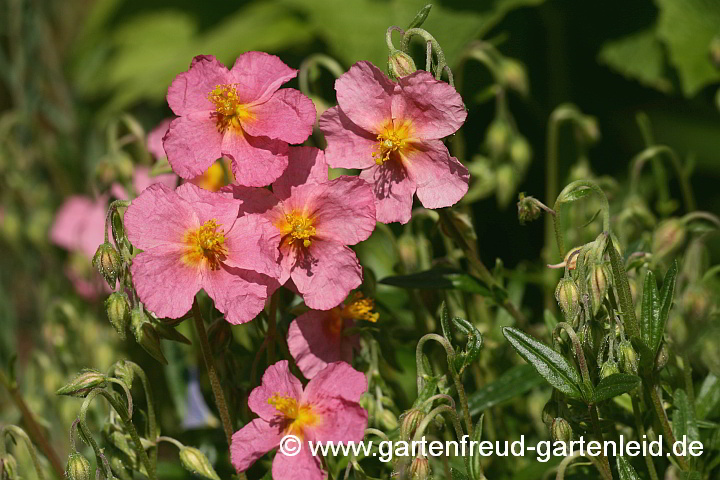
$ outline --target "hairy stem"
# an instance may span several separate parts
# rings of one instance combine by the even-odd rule
[[[632,406],[637,432],[638,439],[644,439],[646,436],[646,432],[644,426],[639,402],[636,394],[631,394],[632,402]],[[659,480],[657,472],[654,465],[652,457],[648,455],[644,456],[646,464],[651,480]]]
[[[671,450],[676,441],[676,439],[674,435],[665,411],[662,404],[662,400],[659,395],[657,386],[653,384],[654,385],[647,385],[647,389],[653,405],[655,413],[663,431],[668,446]],[[676,456],[675,457],[681,469],[684,471],[689,471],[689,466],[684,457]]]

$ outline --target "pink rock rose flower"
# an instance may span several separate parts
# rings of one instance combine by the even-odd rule
[[[267,285],[274,282],[270,277],[280,275],[277,260],[278,242],[274,227],[266,220],[257,215],[248,215],[238,218],[240,203],[227,194],[209,192],[187,182],[173,191],[160,183],[150,186],[128,207],[124,218],[128,237],[132,244],[143,251],[134,258],[130,268],[136,290],[142,302],[159,317],[179,318],[189,310],[198,291],[203,288],[214,301],[216,308],[224,314],[227,321],[234,324],[244,323],[252,319],[263,309],[267,294]]]
[[[148,150],[155,159],[160,160],[167,157],[163,145],[163,139],[169,129],[170,124],[174,118],[165,118],[147,134],[146,145]]]
[[[234,197],[246,200],[245,208],[252,212],[260,212],[271,221],[275,228],[275,235],[279,242],[280,285],[290,280],[309,308],[325,310],[335,307],[346,298],[350,291],[362,284],[362,269],[354,252],[348,247],[368,238],[375,227],[375,208],[372,190],[368,183],[356,177],[344,176],[328,181],[328,168],[322,151],[312,147],[293,147],[290,152],[289,168],[272,185],[273,191],[233,187]]]
[[[372,299],[363,297],[359,292],[348,299],[345,303],[326,311],[311,310],[297,317],[291,324],[288,331],[287,340],[289,349],[298,367],[306,378],[311,379],[321,371],[330,363],[340,361],[352,364],[353,349],[359,348],[359,337],[355,335],[347,336],[344,331],[354,326],[357,320],[376,322],[379,314],[373,312],[374,303]]]
[[[469,172],[457,159],[451,156],[441,140],[457,131],[464,122],[467,115],[461,96],[448,84],[437,80],[427,71],[419,71],[401,78],[395,83],[369,62],[358,62],[335,82],[338,105],[326,111],[318,122],[327,139],[326,158],[331,167],[362,169],[360,177],[373,185],[377,211],[377,220],[384,223],[396,222],[407,223],[410,218],[414,193],[426,208],[439,208],[451,206],[460,200],[468,190]]]
[[[248,402],[250,409],[259,416],[233,435],[230,449],[232,462],[238,472],[245,471],[262,456],[279,445],[284,435],[295,435],[303,443],[300,452],[294,456],[288,456],[278,451],[272,463],[272,477],[276,480],[302,479],[307,480],[321,480],[326,478],[320,459],[311,454],[308,442],[360,442],[363,438],[369,415],[358,403],[361,396],[367,389],[367,382],[364,375],[343,362],[331,363],[313,378],[304,389],[300,381],[291,375],[287,361],[280,361],[267,369],[263,376],[262,384],[251,392]]]
[[[196,56],[188,71],[178,75],[169,87],[167,97],[169,106],[178,117],[172,121],[164,138],[164,149],[174,171],[183,178],[190,179],[205,172],[216,159],[225,156],[231,159],[233,172],[238,183],[247,186],[265,186],[277,179],[288,166],[288,143],[302,143],[311,134],[316,114],[312,101],[297,90],[278,88],[297,75],[297,71],[284,64],[278,57],[260,52],[248,52],[238,57],[230,71],[213,56]]]

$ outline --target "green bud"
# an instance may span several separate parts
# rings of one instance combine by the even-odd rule
[[[594,264],[590,271],[590,286],[593,314],[596,315],[600,309],[608,291],[611,275],[609,268],[604,264]]]
[[[508,151],[510,140],[512,133],[512,129],[508,121],[502,118],[496,118],[487,129],[485,142],[489,152],[493,158],[498,158],[504,155]]]
[[[550,428],[554,419],[558,415],[557,402],[553,399],[552,399],[546,403],[543,409],[542,414],[542,420],[545,425]]]
[[[496,195],[499,207],[503,209],[509,205],[514,196],[518,186],[518,176],[512,164],[508,163],[504,163],[496,169]]]
[[[528,222],[533,221],[540,217],[542,210],[538,205],[538,201],[532,196],[526,197],[523,191],[519,195],[519,201],[517,202],[518,214],[518,219],[520,224],[523,225]]]
[[[179,455],[182,466],[187,470],[194,474],[210,480],[221,480],[211,465],[207,457],[199,449],[187,446],[180,449]]]
[[[130,310],[127,293],[122,292],[114,292],[106,299],[105,304],[107,315],[110,322],[113,327],[123,340],[125,339],[127,328],[130,322]]]
[[[628,340],[623,340],[618,346],[617,351],[619,358],[620,368],[623,373],[637,375],[638,371],[638,359],[637,354]]]
[[[551,433],[551,437],[553,441],[568,442],[572,441],[573,436],[573,432],[571,427],[567,421],[561,417],[557,417],[552,422],[550,431]]]
[[[562,310],[566,320],[570,322],[575,318],[580,311],[579,292],[578,287],[572,279],[568,277],[564,277],[560,281],[557,286],[555,293],[556,299]]]
[[[90,463],[84,456],[77,452],[71,452],[68,458],[65,475],[68,480],[89,480],[91,473]]]
[[[519,61],[512,59],[506,58],[501,61],[499,68],[500,76],[503,85],[512,89],[525,96],[529,93],[529,83],[525,67]]]
[[[213,350],[217,352],[223,351],[228,348],[232,339],[232,332],[229,323],[223,318],[219,318],[209,326],[207,333],[210,345],[213,346]]]
[[[530,163],[532,156],[532,152],[530,144],[523,136],[518,134],[519,135],[514,135],[510,144],[510,159],[513,164],[519,171],[524,173],[527,169]]]
[[[131,324],[132,330],[138,344],[149,354],[156,360],[161,363],[167,365],[167,361],[163,353],[160,343],[160,338],[157,332],[150,322],[141,305],[139,305],[132,311],[131,318]]]
[[[414,436],[417,428],[424,418],[426,414],[421,410],[417,408],[413,408],[405,412],[401,417],[400,438],[406,441],[410,441]]]
[[[692,285],[687,289],[683,295],[682,303],[684,311],[691,321],[700,321],[706,318],[710,310],[712,302],[711,297],[711,293],[704,285]]]
[[[419,457],[414,458],[408,470],[408,478],[411,480],[427,480],[431,478],[431,471],[428,459],[425,457]]]
[[[617,364],[614,360],[610,360],[606,362],[601,366],[600,374],[600,378],[603,379],[608,377],[614,374],[619,373],[619,369]]]
[[[129,389],[132,387],[133,382],[135,373],[133,369],[129,363],[124,360],[121,360],[115,363],[114,369],[114,373],[115,377],[122,381]]]
[[[104,388],[107,384],[107,377],[103,374],[95,370],[89,369],[83,369],[70,383],[57,390],[56,394],[79,397],[85,397],[89,392],[95,388]]]
[[[709,55],[711,61],[717,69],[720,69],[720,35],[716,35],[711,41],[709,49]]]
[[[154,322],[154,327],[158,334],[160,338],[181,343],[188,345],[192,344],[190,340],[179,332],[174,328],[162,322]]]
[[[655,256],[662,258],[670,256],[678,250],[684,243],[686,236],[686,228],[680,219],[676,218],[670,218],[660,224],[654,233],[652,243],[652,251]]]
[[[398,420],[395,414],[391,410],[387,409],[383,409],[383,410],[379,418],[381,424],[386,431],[390,431],[395,430],[398,426]]]
[[[395,50],[388,56],[388,70],[389,76],[393,79],[401,78],[414,73],[417,69],[413,59],[407,54],[399,50]]]
[[[122,261],[120,255],[114,247],[109,242],[105,242],[98,248],[92,260],[92,264],[105,279],[112,289],[114,289],[116,285],[116,281],[121,271],[122,265]]]
[[[666,365],[668,361],[669,357],[669,353],[667,347],[664,342],[659,349],[656,355],[655,362],[655,371],[658,372],[662,370]]]
[[[0,456],[0,480],[20,480],[17,470],[17,464],[16,460],[13,456],[7,453]]]

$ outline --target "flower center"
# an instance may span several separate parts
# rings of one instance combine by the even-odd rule
[[[302,433],[302,429],[307,426],[311,426],[317,422],[317,417],[310,406],[304,405],[299,406],[296,399],[278,394],[275,394],[268,399],[268,403],[276,408],[290,424],[287,428],[288,432]]]
[[[371,154],[377,165],[381,165],[390,159],[393,152],[401,151],[408,146],[409,140],[410,126],[408,122],[405,122],[396,127],[391,121],[388,125],[382,128],[380,133],[376,137],[378,141],[375,145],[375,149]]]
[[[185,241],[189,247],[184,257],[187,262],[196,265],[202,262],[206,262],[212,270],[216,270],[220,268],[220,263],[227,257],[227,248],[224,244],[225,238],[223,231],[217,223],[215,219],[211,219],[195,230],[192,230],[187,233]]]
[[[364,320],[375,323],[379,319],[379,315],[377,312],[373,312],[374,304],[374,299],[364,297],[361,292],[356,292],[353,296],[350,302],[345,305],[342,310],[341,315],[345,318],[357,319]]]
[[[217,127],[219,131],[224,132],[230,128],[241,128],[241,120],[252,118],[253,116],[245,105],[240,101],[236,88],[237,84],[222,84],[216,86],[208,95],[208,99],[215,105],[217,118]]]
[[[301,241],[304,247],[309,247],[311,244],[311,237],[316,236],[316,230],[312,223],[311,219],[305,216],[293,213],[294,214],[287,214],[286,219],[288,226],[286,233],[290,235],[290,242]]]

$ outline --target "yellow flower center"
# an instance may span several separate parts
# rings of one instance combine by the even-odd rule
[[[245,120],[253,118],[252,113],[248,110],[247,106],[240,101],[236,88],[237,84],[222,84],[216,86],[208,95],[208,99],[216,106],[217,122],[217,127],[219,131],[224,132],[230,128],[242,129],[241,120]]]
[[[306,405],[298,405],[297,400],[287,396],[283,396],[279,394],[275,394],[268,399],[268,403],[276,408],[276,410],[282,414],[284,418],[289,424],[285,432],[292,432],[296,434],[302,434],[303,427],[311,426],[317,423],[318,419],[310,406]]]
[[[223,231],[217,223],[215,219],[211,219],[197,229],[189,231],[186,235],[185,242],[189,247],[183,258],[189,264],[196,265],[202,262],[206,262],[212,270],[216,270],[220,268],[220,263],[227,257],[227,248],[224,244],[225,238]]]
[[[382,127],[377,137],[378,142],[375,145],[375,150],[371,153],[377,165],[380,165],[389,160],[394,152],[402,153],[402,150],[408,147],[410,134],[410,122],[403,122],[396,127],[392,121]]]
[[[353,296],[350,302],[345,305],[342,310],[341,315],[345,318],[364,320],[375,323],[379,318],[379,313],[373,312],[374,306],[374,299],[364,297],[361,292],[356,292]]]
[[[316,229],[312,224],[312,220],[306,216],[300,214],[293,213],[289,214],[286,214],[285,219],[287,224],[283,230],[286,235],[289,235],[290,243],[297,241],[301,241],[304,247],[309,247],[311,244],[311,238],[316,235]]]

